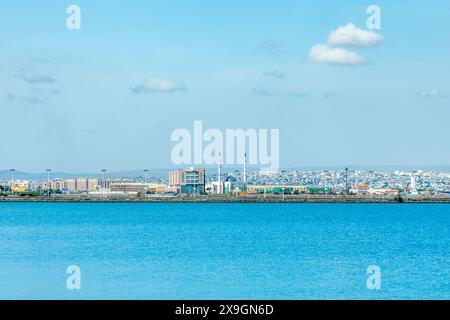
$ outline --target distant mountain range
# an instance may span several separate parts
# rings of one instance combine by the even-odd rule
[[[51,172],[51,179],[61,178],[63,179],[80,178],[78,177],[89,178],[97,178],[102,176],[101,172],[97,173],[78,173],[56,172]],[[111,178],[133,178],[144,177],[144,170],[129,170],[131,171],[111,172],[106,172],[104,177]],[[14,171],[14,179],[23,180],[31,180],[42,181],[47,179],[47,172],[37,173],[31,173],[18,171]],[[154,169],[148,171],[148,177],[154,177],[159,178],[168,176],[168,170],[162,169]],[[11,180],[11,174],[10,170],[0,170],[0,180]]]

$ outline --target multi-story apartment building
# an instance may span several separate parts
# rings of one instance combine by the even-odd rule
[[[195,168],[191,168],[183,170],[180,169],[169,172],[169,187],[176,187],[180,193],[205,193],[205,169]]]

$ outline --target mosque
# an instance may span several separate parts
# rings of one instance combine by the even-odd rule
[[[222,180],[222,171],[221,156],[219,153],[218,161],[217,166],[218,164],[217,181],[211,182],[207,189],[208,189],[211,194],[229,194],[229,193],[245,191],[247,190],[247,157],[244,153],[243,175],[243,179],[239,180],[233,173],[228,174],[228,176],[224,179],[226,180]]]

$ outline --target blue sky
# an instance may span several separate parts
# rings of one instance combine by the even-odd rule
[[[14,167],[24,171],[41,171],[48,167],[58,170],[77,172],[171,167],[170,151],[175,144],[169,140],[171,132],[178,128],[192,129],[194,120],[202,120],[206,128],[280,128],[280,162],[282,167],[360,165],[400,165],[409,166],[450,165],[450,4],[446,1],[376,1],[327,1],[321,5],[313,1],[113,1],[16,1],[2,0],[0,5],[0,120],[3,136],[0,152],[0,168]],[[384,39],[366,48],[356,45],[330,45],[328,38],[330,33],[351,23],[358,30],[368,32],[366,8],[372,3],[381,7],[381,30],[373,30]],[[365,62],[341,64],[318,62],[311,55],[311,49],[319,44],[357,54]],[[71,3],[81,7],[81,30],[68,30],[66,9]]]

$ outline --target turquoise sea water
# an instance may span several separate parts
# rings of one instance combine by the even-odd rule
[[[438,204],[187,204],[82,203],[0,203],[0,298],[51,299],[332,299],[450,299],[450,205]],[[81,290],[67,290],[66,285],[66,267],[77,264],[81,269]],[[366,271],[369,264],[381,267],[381,290],[369,290],[366,285],[367,276]]]

